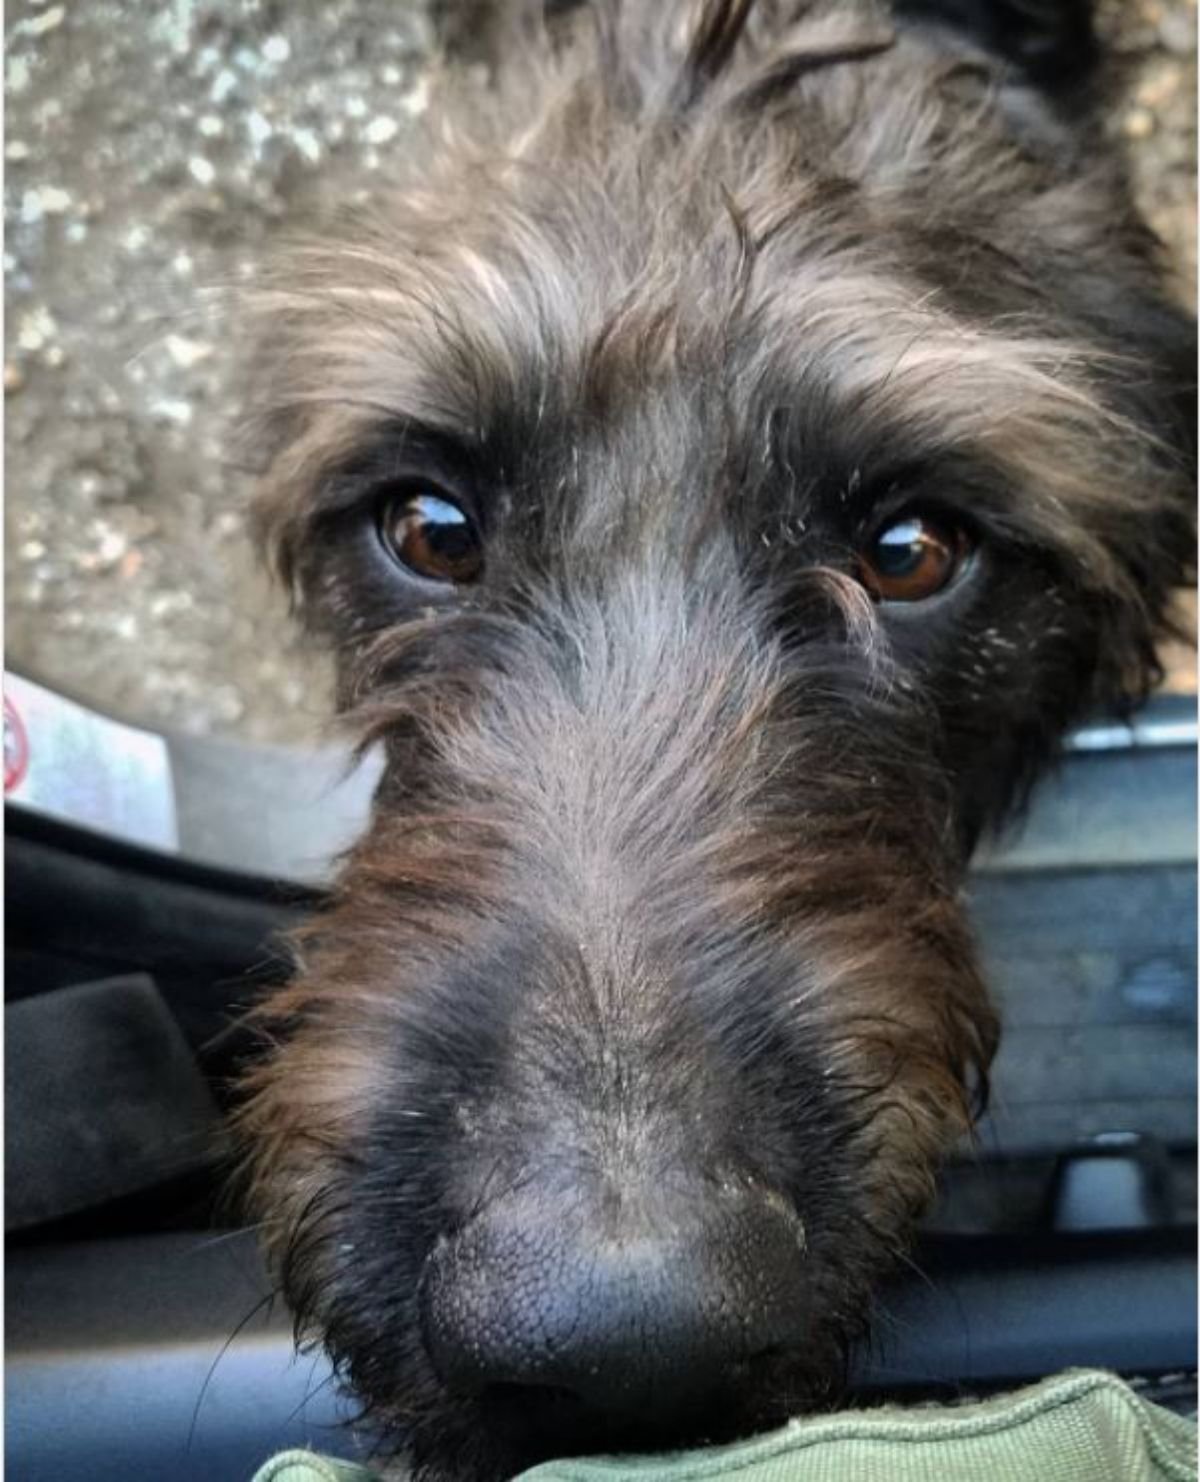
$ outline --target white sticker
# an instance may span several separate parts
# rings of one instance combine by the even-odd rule
[[[4,736],[5,798],[54,818],[99,830],[127,841],[171,852],[178,851],[178,831],[170,757],[164,737],[102,716],[35,683],[6,673],[4,681]]]

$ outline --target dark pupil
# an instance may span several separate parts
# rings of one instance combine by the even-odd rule
[[[471,558],[475,547],[475,538],[470,524],[463,512],[454,505],[433,495],[422,495],[414,498],[408,506],[407,521],[414,530],[420,533],[432,554],[441,561],[451,565]]]
[[[921,522],[916,520],[907,520],[887,529],[877,540],[873,554],[875,568],[882,577],[902,578],[913,574],[920,566],[926,554],[927,540]]]

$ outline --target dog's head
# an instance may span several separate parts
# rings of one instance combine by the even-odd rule
[[[718,0],[697,17],[648,4],[644,23],[608,7],[557,45],[529,39],[515,76],[432,127],[416,174],[267,277],[251,305],[263,337],[252,426],[267,469],[261,509],[266,539],[311,622],[337,649],[344,706],[387,760],[371,826],[301,946],[297,979],[268,1006],[275,1048],[250,1083],[255,1195],[287,1295],[395,1444],[430,1475],[500,1476],[553,1452],[733,1434],[828,1397],[870,1289],[927,1199],[939,1157],[967,1127],[997,1033],[958,896],[972,843],[1011,810],[1065,728],[1097,702],[1142,693],[1167,597],[1191,557],[1185,410],[1192,334],[1159,295],[1152,252],[1084,115],[1040,96],[933,26],[898,27],[871,5],[809,5],[795,25]]]

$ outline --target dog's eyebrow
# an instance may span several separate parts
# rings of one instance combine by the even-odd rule
[[[762,278],[755,297],[747,302],[739,349],[741,378],[766,404],[746,417],[761,425],[770,408],[788,400],[795,407],[815,406],[832,428],[846,428],[845,444],[869,451],[890,445],[915,465],[942,466],[955,459],[993,472],[985,483],[998,513],[1019,499],[1021,524],[1030,539],[1070,548],[1074,562],[1095,576],[1112,577],[1111,556],[1096,533],[1113,514],[1134,503],[1161,454],[1146,433],[1114,410],[1105,392],[1105,377],[1128,378],[1138,369],[1127,361],[1023,324],[968,322],[901,279],[875,274],[850,262],[804,261],[785,233],[772,239],[765,252],[786,257]]]
[[[328,513],[357,503],[368,492],[405,479],[428,479],[454,488],[465,482],[474,482],[473,451],[439,427],[412,419],[384,416],[349,454],[329,464],[313,489],[313,504]]]

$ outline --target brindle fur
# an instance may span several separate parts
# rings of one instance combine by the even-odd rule
[[[687,1167],[716,1182],[734,1167],[788,1199],[802,1222],[814,1320],[802,1351],[780,1354],[689,1439],[731,1435],[837,1399],[847,1347],[869,1318],[871,1285],[903,1249],[945,1152],[966,1131],[997,1037],[960,896],[971,847],[1012,813],[1066,728],[1099,703],[1136,701],[1150,684],[1168,596],[1192,562],[1193,326],[1163,298],[1155,243],[1129,207],[1121,166],[1101,135],[1102,79],[1081,64],[1086,6],[1060,6],[1070,65],[1025,46],[996,4],[711,0],[703,6],[609,1],[543,24],[516,10],[509,61],[487,90],[445,79],[443,103],[396,183],[281,258],[247,305],[259,345],[247,434],[262,463],[261,532],[310,623],[334,645],[348,719],[388,761],[368,833],[347,859],[331,902],[297,944],[297,976],[262,1011],[271,1050],[249,1076],[244,1114],[254,1208],[302,1331],[323,1341],[390,1449],[425,1477],[488,1482],[564,1446],[522,1437],[487,1403],[448,1394],[423,1348],[415,1301],[426,1254],[485,1201],[537,1173],[633,1191]],[[487,545],[483,582],[459,593],[406,578],[382,551],[373,526],[378,491],[406,477],[434,479],[477,509]],[[972,569],[943,595],[910,607],[873,606],[853,579],[853,551],[888,512],[916,503],[946,510],[978,539]],[[987,11],[986,34],[952,22]]]

